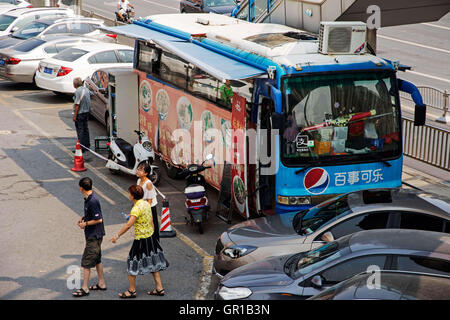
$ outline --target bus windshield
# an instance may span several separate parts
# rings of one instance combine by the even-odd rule
[[[298,166],[310,163],[344,163],[354,161],[376,160],[399,157],[401,150],[399,105],[397,99],[397,88],[394,75],[390,72],[372,72],[368,73],[341,73],[291,77],[283,79],[283,90],[286,109],[286,121],[282,136],[282,146],[281,150],[283,163],[288,166]]]

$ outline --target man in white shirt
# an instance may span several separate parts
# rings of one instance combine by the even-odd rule
[[[134,6],[130,4],[128,0],[119,0],[117,6],[118,11],[118,15],[119,15],[122,21],[124,21],[125,20],[123,16],[127,11],[128,9],[133,8],[134,10]]]

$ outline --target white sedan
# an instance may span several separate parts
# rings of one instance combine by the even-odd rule
[[[128,67],[133,67],[134,48],[128,46],[112,43],[99,43],[76,46],[65,50],[51,58],[42,60],[39,65],[36,75],[36,83],[38,87],[60,93],[72,94],[76,91],[73,85],[73,80],[78,77],[84,79],[89,76],[95,71],[101,68],[121,66]]]
[[[0,14],[2,14],[11,10],[19,8],[32,8],[32,6],[30,2],[19,0],[0,0]]]

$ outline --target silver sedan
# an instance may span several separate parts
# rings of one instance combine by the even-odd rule
[[[36,38],[31,38],[12,47],[7,49],[0,50],[0,77],[9,80],[16,82],[31,83],[35,83],[35,75],[41,60],[52,57],[67,48],[82,44],[98,42],[98,40],[78,36],[62,35],[57,36],[49,36],[44,39]]]

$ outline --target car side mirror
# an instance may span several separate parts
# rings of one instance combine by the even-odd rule
[[[426,117],[426,105],[417,105],[416,103],[415,107],[414,120],[414,126],[421,126],[425,125]]]
[[[314,276],[311,280],[311,283],[312,287],[318,289],[322,289],[322,277],[319,275]]]
[[[16,26],[11,29],[11,33],[13,33],[17,31],[18,30],[20,29]]]
[[[326,242],[327,243],[331,242],[335,240],[333,234],[329,231],[325,233],[321,236],[321,240]]]

